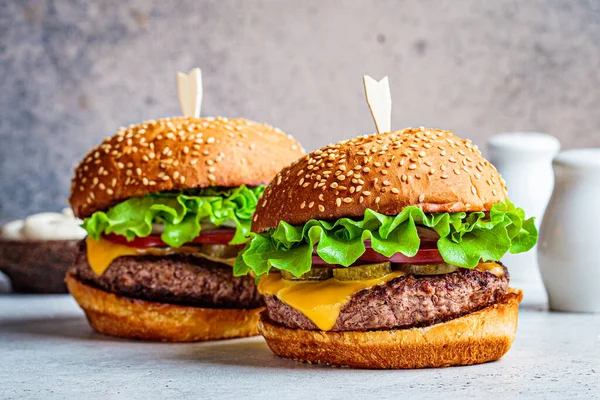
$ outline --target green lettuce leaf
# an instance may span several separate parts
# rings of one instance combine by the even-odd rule
[[[370,239],[373,250],[387,257],[400,253],[410,257],[417,253],[420,243],[417,226],[423,226],[434,229],[440,237],[437,245],[442,258],[448,263],[467,268],[473,268],[481,261],[499,261],[506,252],[516,253],[525,252],[531,249],[537,241],[537,232],[533,218],[525,219],[525,212],[507,200],[493,206],[489,213],[480,212],[464,213],[426,213],[414,206],[404,208],[397,216],[387,216],[368,209],[361,220],[342,218],[334,222],[311,220],[302,226],[293,226],[283,221],[275,228],[261,234],[251,233],[251,239],[236,260],[233,273],[237,276],[253,271],[257,276],[267,274],[271,267],[288,271],[299,277],[311,269],[312,255],[315,246],[318,255],[328,263],[350,267],[365,251],[365,241]]]
[[[104,234],[112,233],[124,236],[131,240],[135,237],[145,237],[151,234],[153,223],[164,224],[164,231],[161,235],[162,240],[171,247],[179,247],[197,237],[201,230],[201,224],[209,222],[217,226],[233,222],[236,229],[234,237],[229,244],[234,245],[246,243],[250,228],[252,215],[256,208],[258,199],[264,190],[264,186],[248,187],[243,185],[235,188],[208,188],[176,193],[158,193],[128,199],[104,212],[96,212],[84,220],[83,225],[89,236],[97,240]]]

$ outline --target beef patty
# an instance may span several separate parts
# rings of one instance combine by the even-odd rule
[[[179,254],[164,256],[125,256],[115,259],[106,271],[101,275],[95,274],[88,263],[85,242],[82,242],[76,260],[74,268],[77,277],[84,282],[109,292],[135,298],[152,301],[213,308],[254,308],[263,305],[261,297],[257,291],[252,276],[234,277],[231,266],[188,255]]]
[[[361,331],[377,329],[420,327],[446,321],[479,310],[497,302],[507,293],[509,278],[508,272],[504,266],[504,276],[498,277],[488,272],[476,270],[461,269],[449,274],[433,276],[403,276],[392,280],[383,285],[363,290],[353,295],[348,303],[343,306],[332,331]],[[289,306],[273,296],[265,296],[268,317],[273,321],[287,327],[309,330],[319,329],[311,320],[299,311]]]

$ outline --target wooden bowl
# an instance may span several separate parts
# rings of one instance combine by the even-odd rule
[[[67,293],[66,285],[64,281],[67,270],[73,265],[78,249],[80,240],[29,241],[19,241],[0,239],[0,270],[8,276],[11,281],[13,291],[21,293],[38,293],[42,294]]]

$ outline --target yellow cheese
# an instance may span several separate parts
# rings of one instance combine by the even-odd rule
[[[139,251],[132,247],[113,243],[103,239],[97,241],[87,236],[86,242],[87,250],[87,257],[91,268],[97,275],[101,275],[110,265],[114,259],[122,256],[133,255],[139,255]]]
[[[334,278],[316,282],[283,280],[280,273],[269,274],[262,277],[258,286],[258,291],[264,295],[276,296],[279,300],[303,313],[320,329],[324,331],[331,330],[337,320],[342,307],[348,302],[355,293],[387,282],[405,274],[400,271],[395,271],[387,275],[379,278],[357,281],[341,281]]]
[[[189,254],[198,257],[207,259],[211,261],[223,263],[232,266],[236,258],[221,258],[208,255],[198,252],[198,248],[190,246],[177,248],[150,248],[140,249],[121,244],[117,244],[104,239],[97,241],[87,236],[86,240],[88,261],[91,268],[97,275],[101,275],[111,264],[116,258],[124,256],[133,256],[150,255],[159,256],[170,255],[180,253]]]
[[[489,272],[497,277],[501,277],[504,275],[504,271],[501,265],[494,262],[489,262],[487,263],[481,263],[477,265],[476,269],[485,272],[485,271]]]

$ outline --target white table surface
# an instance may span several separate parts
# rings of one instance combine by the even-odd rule
[[[239,399],[262,398],[412,398],[427,397],[479,399],[484,397],[521,398],[533,397],[556,398],[600,398],[600,315],[552,313],[529,308],[521,310],[518,332],[512,350],[501,361],[476,366],[406,371],[378,371],[356,370],[300,364],[274,357],[260,337],[207,343],[187,344],[147,343],[114,339],[94,333],[88,326],[83,313],[68,295],[0,295],[0,399],[21,398],[161,398],[234,398]]]

